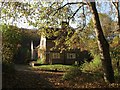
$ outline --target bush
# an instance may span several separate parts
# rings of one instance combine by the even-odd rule
[[[81,73],[80,67],[76,67],[72,68],[67,72],[64,74],[62,78],[64,79],[62,80],[69,80],[73,79],[73,78],[78,76],[82,74]]]
[[[114,69],[114,73],[115,81],[118,83],[120,83],[120,73],[119,73],[117,68]]]
[[[18,47],[17,49],[18,42],[20,41],[20,33],[18,31],[17,27],[12,26],[8,25],[0,25],[0,29],[2,32],[2,65],[3,69],[2,67],[4,73],[9,73],[10,75],[13,71],[14,73],[14,67],[13,63],[15,59],[14,60],[14,56],[17,52]]]
[[[95,56],[93,61],[89,63],[90,62],[85,62],[81,67],[82,71],[87,71],[94,72],[100,70],[102,66],[101,62],[100,57],[99,55],[95,55]]]
[[[112,65],[114,70],[114,74],[116,82],[120,82],[120,73],[118,69],[119,69],[117,66],[117,60],[113,58],[112,61]]]
[[[119,39],[120,39],[117,35],[116,38],[115,36],[111,44],[110,53],[112,58],[116,60],[119,60],[120,58],[120,50]]]
[[[78,65],[81,65],[85,63],[85,62],[89,62],[87,63],[91,62],[94,57],[93,56],[89,51],[85,50],[81,51],[81,52],[79,56],[79,58],[81,59],[77,60]]]

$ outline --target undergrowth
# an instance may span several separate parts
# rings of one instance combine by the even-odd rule
[[[95,55],[94,60],[93,60],[90,62],[86,62],[81,66],[81,70],[84,72],[88,71],[89,72],[93,72],[100,71],[102,68],[101,59],[100,61],[100,56],[99,55]]]

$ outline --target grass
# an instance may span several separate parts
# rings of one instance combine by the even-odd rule
[[[76,67],[72,68],[67,72],[63,75],[62,79],[65,80],[71,80],[78,76],[80,76],[82,72],[81,71],[79,67]]]
[[[69,69],[76,67],[72,65],[65,65],[59,64],[55,64],[53,65],[47,65],[35,66],[34,69],[47,70],[53,70],[57,69],[57,71],[66,71],[71,70]]]
[[[78,67],[78,69],[74,68],[77,66],[73,65],[64,65],[60,64],[48,65],[35,66],[34,69],[41,70],[52,70],[63,71],[67,71],[69,72],[65,72],[65,73],[62,78],[64,79],[62,80],[67,80],[68,78],[68,80],[72,78],[74,78],[74,76],[78,76],[82,74],[80,73],[87,73],[95,75],[90,79],[94,80],[93,79],[97,80],[99,77],[102,81],[102,74],[103,76],[102,67],[101,61],[99,55],[96,55],[93,61],[89,63],[87,62],[86,62],[82,65]],[[116,66],[116,61],[114,60],[113,59],[112,63],[114,71],[115,77],[116,82],[120,82],[120,78],[117,71]],[[78,70],[79,68],[81,70]]]

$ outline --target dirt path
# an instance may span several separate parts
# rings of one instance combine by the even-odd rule
[[[32,71],[32,67],[28,65],[15,65],[15,70],[18,71]]]

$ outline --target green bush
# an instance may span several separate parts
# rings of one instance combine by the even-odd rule
[[[65,80],[72,80],[73,78],[81,75],[81,72],[80,67],[75,67],[73,68],[72,68],[67,72],[63,75],[62,79]]]
[[[20,33],[18,31],[17,27],[12,26],[8,25],[0,25],[0,29],[2,32],[2,63],[3,67],[2,65],[3,72],[10,73],[12,73],[12,70],[14,73],[14,69],[13,65],[14,67],[13,63],[15,59],[14,60],[14,56],[17,52],[17,48],[18,50],[17,46],[20,39]]]
[[[114,75],[115,77],[119,76],[119,71],[118,73],[117,67],[114,71]]]
[[[93,72],[97,71],[101,69],[102,65],[100,58],[100,56],[99,55],[95,55],[94,58],[94,60],[93,61],[89,63],[90,62],[85,62],[81,67],[82,71],[85,71],[83,72],[88,71]]]
[[[114,70],[114,74],[116,82],[120,82],[120,73],[117,66],[117,60],[113,58],[112,59],[112,65]]]
[[[110,51],[111,57],[116,60],[119,60],[120,58],[120,50],[119,39],[120,39],[117,35],[116,38],[115,36],[111,44]]]

